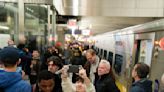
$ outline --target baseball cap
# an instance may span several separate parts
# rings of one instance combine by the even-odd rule
[[[2,61],[4,63],[12,64],[16,64],[16,63],[19,59],[19,53],[18,49],[14,47],[8,46],[9,47],[5,47],[1,50],[0,51],[0,61]]]

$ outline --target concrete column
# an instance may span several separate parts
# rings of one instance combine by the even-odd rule
[[[22,40],[21,38],[23,38],[23,40],[25,40],[24,35],[24,30],[25,32],[24,27],[24,2],[23,1],[25,0],[18,0],[18,13],[19,11],[18,16],[18,32],[15,34],[18,35],[19,38],[17,39]]]
[[[14,22],[14,27],[15,25],[13,34],[14,36],[14,40],[15,44],[18,44],[19,40],[18,42],[18,13],[14,13],[14,20],[13,18]]]
[[[57,29],[58,41],[62,43],[62,48],[64,48],[65,38],[65,36],[63,28],[58,27]]]
[[[57,37],[56,26],[56,11],[53,11],[52,16],[52,37],[55,38],[55,42]],[[54,45],[56,43],[53,41],[52,45]]]

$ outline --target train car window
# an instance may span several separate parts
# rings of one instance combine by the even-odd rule
[[[95,49],[97,53],[97,47],[95,45]]]
[[[108,54],[108,58],[107,59],[110,63],[112,66],[113,62],[113,53],[109,51]]]
[[[115,57],[114,68],[116,73],[119,74],[121,73],[121,70],[123,62],[123,56],[121,55],[116,54]]]
[[[5,8],[1,8],[0,18],[0,22],[7,22],[7,10]],[[5,7],[5,6],[4,5],[4,7]]]
[[[99,48],[97,48],[97,55],[99,55]]]
[[[103,49],[100,49],[100,57],[102,57],[103,53]]]
[[[107,59],[107,50],[104,50],[104,53],[103,58],[106,59]]]
[[[96,49],[94,45],[92,45],[91,48],[96,51]]]
[[[96,56],[98,53],[98,49],[95,45]]]

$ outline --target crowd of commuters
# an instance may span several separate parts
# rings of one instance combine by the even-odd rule
[[[83,44],[77,42],[65,44],[63,51],[59,46],[49,46],[45,49],[44,53],[40,53],[38,49],[29,50],[27,45],[23,44],[19,44],[18,46],[15,46],[13,41],[8,41],[9,46],[3,48],[0,52],[0,92],[120,92],[120,91],[116,84],[115,79],[111,65],[109,61],[102,59],[97,55],[95,50],[87,46],[83,46]],[[130,92],[152,92],[152,81],[148,80],[147,77],[149,73],[149,66],[143,63],[137,63],[134,67],[132,72],[132,76],[134,80],[130,89]],[[79,66],[78,68],[78,72],[68,72],[71,65]],[[164,80],[163,76],[160,80]]]

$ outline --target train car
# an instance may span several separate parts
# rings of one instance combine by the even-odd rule
[[[164,19],[160,19],[160,20],[155,21],[130,27],[118,30],[111,32],[109,32],[95,36],[89,39],[95,40],[95,46],[94,46],[100,57],[108,60],[112,65],[117,81],[118,82],[116,82],[121,90],[121,92],[128,92],[131,84],[132,82],[131,72],[134,65],[138,62],[143,62],[149,65],[151,69],[148,77],[153,81],[153,89],[160,90],[160,83],[156,85],[156,82],[160,82],[160,78],[161,76],[164,72],[164,66],[163,68],[164,62],[164,35]]]

